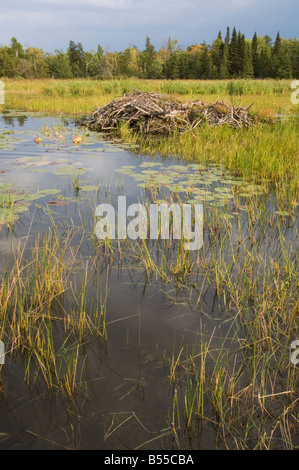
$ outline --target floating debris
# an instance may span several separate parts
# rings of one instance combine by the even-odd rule
[[[57,206],[61,207],[66,206],[70,204],[70,201],[64,200],[57,200],[53,201],[48,201],[47,204],[51,206]]]
[[[74,144],[78,144],[82,143],[83,139],[82,140],[82,136],[76,136],[73,138],[73,142]]]

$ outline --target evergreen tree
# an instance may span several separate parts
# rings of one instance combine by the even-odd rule
[[[218,33],[218,38],[214,41],[210,49],[212,64],[213,70],[212,74],[212,78],[219,78],[220,76],[221,63],[222,63],[223,50],[224,44],[222,40],[221,34],[220,32],[220,36]]]
[[[265,41],[260,54],[260,77],[267,77],[271,76],[272,70],[272,69],[271,49],[267,42]]]
[[[258,77],[260,74],[259,62],[259,58],[258,41],[257,34],[255,31],[252,41],[252,62],[254,77]]]
[[[245,35],[243,34],[239,31],[238,36],[238,74],[240,77],[243,73],[245,60],[246,50],[246,46]]]
[[[189,63],[190,65],[189,58],[189,53],[188,55],[187,51],[179,51],[178,54],[178,66],[179,78],[182,79],[187,79],[191,78],[190,76]]]
[[[221,54],[220,68],[219,72],[219,76],[221,79],[225,79],[229,77],[229,63],[230,65],[229,58],[229,53],[230,33],[230,29],[231,28],[227,27],[225,39],[223,44],[221,48],[222,49]]]
[[[157,52],[149,37],[147,37],[144,51],[138,51],[137,47],[129,47],[121,52],[105,52],[99,44],[97,51],[85,52],[81,43],[70,41],[67,53],[56,49],[54,53],[46,53],[41,49],[30,47],[25,51],[22,45],[12,36],[9,46],[0,46],[0,76],[32,78],[52,77],[56,78],[89,77],[101,79],[122,76],[129,76],[148,78],[192,79],[209,78],[214,79],[219,78],[223,79],[241,77],[253,77],[260,78],[269,77],[284,78],[299,77],[299,41],[295,38],[287,40],[281,38],[279,31],[273,44],[270,36],[257,36],[256,31],[251,41],[246,39],[244,35],[234,27],[231,34],[228,26],[223,41],[221,30],[210,47],[204,43],[189,46],[184,50],[178,46],[178,40],[169,37],[164,46]]]
[[[299,40],[295,38],[293,38],[288,41],[288,50],[290,58],[290,62],[291,66],[292,74],[293,77],[299,78]]]
[[[278,32],[275,41],[273,49],[273,52],[274,56],[278,56],[282,53],[281,52],[282,43],[279,31]]]
[[[201,54],[200,67],[200,77],[206,79],[211,78],[212,72],[212,64],[211,57],[209,53],[207,45],[204,42],[201,46],[201,51],[200,56]]]
[[[234,27],[231,40],[229,46],[229,71],[231,75],[235,77],[238,76],[239,70],[240,70],[239,61],[239,43],[236,28]]]
[[[285,73],[284,68],[285,63],[284,62],[284,58],[282,54],[282,41],[280,35],[278,31],[273,48],[272,55],[272,76],[276,78],[283,78]]]
[[[242,76],[245,78],[252,78],[254,74],[254,72],[252,60],[252,46],[250,42],[245,42],[245,52],[243,64]]]
[[[76,44],[74,41],[70,41],[69,46],[67,53],[68,53],[69,61],[72,72],[73,77],[77,78],[78,77],[84,77],[86,72],[86,70],[84,58],[84,52],[83,47],[81,43]]]
[[[228,26],[226,31],[225,42],[228,46],[230,42],[230,30],[229,26]]]
[[[167,79],[178,79],[179,77],[179,69],[178,58],[178,54],[172,52],[166,62],[165,67],[165,74]]]
[[[148,36],[146,39],[146,46],[144,51],[143,52],[143,68],[144,78],[148,78],[150,79],[155,78],[159,78],[161,75],[162,71],[162,67],[161,63],[157,60],[157,55],[155,49],[155,47],[151,44],[151,40]]]
[[[122,52],[118,53],[118,58],[117,75],[122,75],[127,77],[131,76],[131,50],[132,49],[128,48]]]
[[[224,43],[224,44],[221,62],[219,75],[221,79],[225,79],[229,77],[229,46],[227,42]]]

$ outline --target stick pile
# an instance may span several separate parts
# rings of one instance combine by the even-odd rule
[[[199,101],[193,102],[181,102],[173,100],[169,101],[166,96],[153,92],[147,92],[135,91],[135,92],[120,99],[115,100],[103,107],[98,108],[89,116],[78,123],[78,124],[100,132],[112,132],[117,130],[119,123],[127,123],[132,128],[143,134],[151,134],[155,135],[168,134],[175,131],[179,131],[192,130],[205,122],[209,124],[218,125],[226,124],[231,127],[239,128],[253,124],[253,118],[249,113],[250,106],[247,108],[227,105],[221,102],[210,104]]]

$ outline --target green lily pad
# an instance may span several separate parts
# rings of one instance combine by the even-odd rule
[[[155,162],[154,162],[144,162],[140,164],[140,167],[146,167],[150,168],[155,166],[159,166],[163,164]]]
[[[63,176],[84,175],[89,169],[87,168],[75,168],[71,166],[67,166],[65,167],[60,167],[57,169],[53,171],[53,173],[54,175]]]
[[[60,193],[62,191],[59,189],[44,189],[46,190],[42,190],[41,193],[47,195],[55,195]]]
[[[157,170],[144,170],[140,173],[144,174],[155,175],[159,173]]]
[[[22,200],[29,201],[33,201],[38,200],[46,196],[43,194],[33,193],[31,194],[27,194],[22,197]]]
[[[13,208],[13,212],[17,213],[21,213],[28,212],[29,210],[29,206],[27,205],[17,205],[19,206],[14,206]]]
[[[84,192],[93,191],[95,191],[99,189],[98,186],[89,185],[85,185],[85,186],[80,187],[80,190]]]
[[[220,193],[231,193],[231,188],[223,187],[217,187],[216,189],[215,187],[215,192]]]

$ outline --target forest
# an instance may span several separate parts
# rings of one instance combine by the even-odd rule
[[[269,35],[262,36],[255,33],[252,39],[248,39],[234,27],[232,32],[228,26],[225,36],[219,31],[217,38],[210,45],[205,42],[182,48],[179,44],[178,39],[169,38],[158,51],[152,43],[151,39],[147,36],[144,50],[140,50],[133,45],[120,52],[105,51],[99,43],[96,50],[85,51],[81,42],[70,41],[67,51],[57,50],[53,53],[45,52],[39,48],[22,45],[14,36],[11,40],[9,45],[0,45],[0,76],[11,78],[23,78],[27,79],[42,78],[67,79],[76,78],[107,79],[111,78],[130,77],[149,79],[218,79],[241,78],[273,78],[286,79],[299,77],[299,42],[298,38],[283,39],[278,32],[274,41]]]

